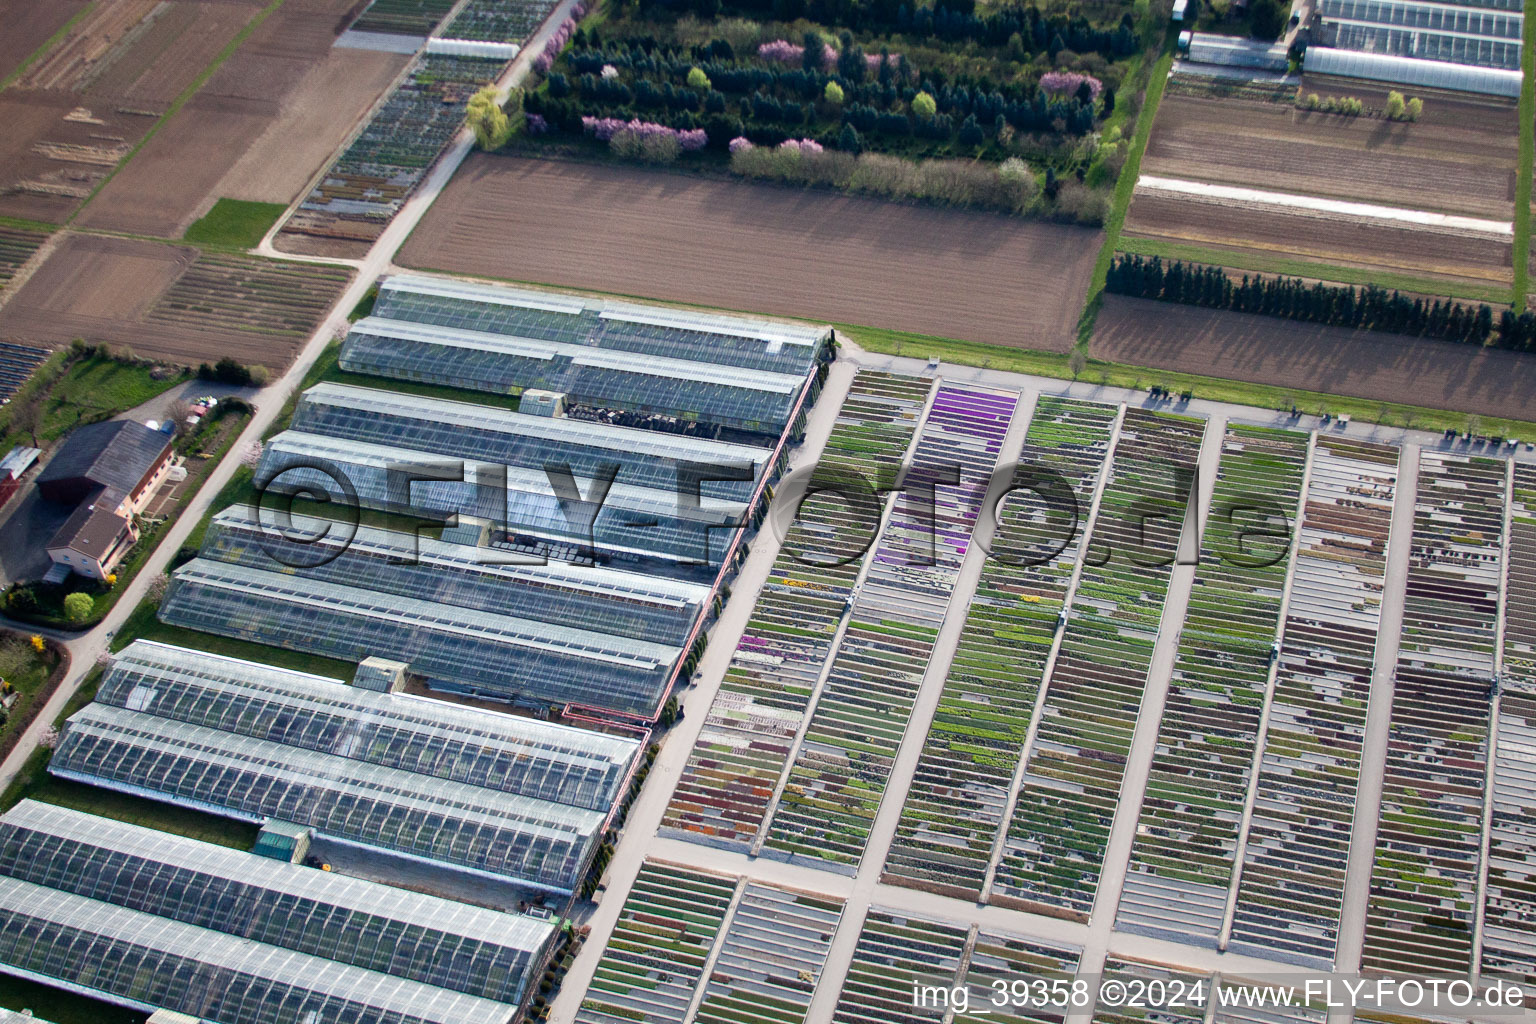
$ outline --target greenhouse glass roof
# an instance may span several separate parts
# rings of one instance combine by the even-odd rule
[[[0,818],[0,875],[134,911],[497,1002],[520,1004],[533,971],[556,935],[553,922],[481,908],[370,881],[283,862],[49,804],[25,800]]]
[[[102,704],[90,704],[70,718],[63,728],[48,771],[61,776],[258,823],[273,817],[314,828],[318,835],[342,842],[560,892],[573,891],[599,838],[606,817],[601,813],[513,795]]]
[[[371,1024],[508,1024],[516,1013],[514,1007],[185,924],[9,878],[0,879],[0,971],[69,986],[148,1012],[164,1006],[219,1024],[290,1024],[304,1020],[366,1020]]]
[[[617,801],[641,744],[636,740],[414,696],[357,689],[336,680],[141,640],[119,653],[99,684],[96,701],[169,719],[556,803],[605,813]]]
[[[497,548],[445,542],[411,533],[293,514],[282,524],[269,512],[261,516],[250,506],[232,506],[213,518],[201,549],[204,557],[263,570],[294,573],[334,583],[458,606],[668,644],[684,643],[710,592],[705,585],[596,566],[581,566],[552,561],[539,565],[511,564],[530,556]]]
[[[806,378],[791,374],[571,344],[536,341],[459,328],[407,322],[374,315],[354,324],[341,351],[340,366],[347,371],[503,394],[538,388],[565,394],[569,405],[591,410],[617,410],[638,415],[667,417],[753,433],[777,435],[784,427]]]
[[[390,445],[538,470],[555,463],[568,463],[574,472],[590,476],[601,467],[618,466],[620,482],[677,491],[679,463],[752,467],[749,479],[706,484],[704,494],[748,500],[769,456],[767,449],[600,422],[522,414],[482,405],[323,382],[305,391],[290,426],[304,432],[373,443]]]
[[[595,298],[549,294],[507,287],[412,275],[397,275],[380,282],[379,313],[402,319],[645,354],[806,375],[831,335],[829,328],[747,317],[721,315]]]
[[[1308,48],[1304,60],[1304,71],[1313,74],[1326,74],[1401,84],[1519,98],[1522,79],[1519,71],[1365,52],[1314,45]]]
[[[348,483],[363,507],[440,518],[463,514],[488,520],[514,534],[523,534],[565,545],[594,546],[600,551],[633,558],[658,558],[706,563],[729,543],[729,532],[746,514],[745,504],[703,497],[694,508],[674,491],[616,483],[605,490],[591,478],[575,474],[571,477],[582,501],[563,502],[545,471],[464,461],[414,450],[328,437],[288,430],[267,442],[256,477],[279,495],[315,487],[344,505],[351,500],[341,481]],[[418,480],[405,487],[403,474],[391,488],[390,471],[412,469],[462,475],[462,480]],[[505,474],[505,499],[493,482],[497,474]],[[602,506],[595,510],[587,498],[603,494]]]
[[[632,712],[652,710],[681,648],[370,591],[198,558],[177,569],[158,615],[166,623],[356,662],[373,655],[403,660],[434,685],[500,697],[548,703],[580,702]]]

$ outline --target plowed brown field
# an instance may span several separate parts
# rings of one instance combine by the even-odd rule
[[[67,236],[0,311],[0,339],[42,346],[58,346],[75,338],[131,348],[140,355],[190,365],[230,356],[243,363],[264,365],[275,370],[287,366],[351,276],[344,270],[201,252],[196,248],[130,239],[76,234]]]
[[[29,56],[72,18],[87,6],[88,0],[50,0],[46,3],[35,0],[0,0],[0,25],[5,25],[5,32],[0,34],[0,80],[11,75]]]
[[[1503,220],[1511,219],[1518,154],[1515,107],[1510,102],[1475,103],[1439,94],[1426,98],[1423,117],[1415,124],[1302,111],[1289,104],[1169,94],[1161,103],[1141,171],[1145,174]],[[1353,82],[1344,90],[1330,90],[1327,82],[1312,80],[1303,88],[1323,95],[1345,90],[1369,104],[1385,104],[1385,93]]]
[[[1536,394],[1536,360],[1528,355],[1367,331],[1357,331],[1106,294],[1092,341],[1092,356],[1106,360],[1311,391],[1527,420],[1532,418],[1532,396]]]
[[[401,251],[399,262],[409,266],[596,290],[738,310],[852,323],[1035,349],[1068,350],[1102,236],[1098,231],[982,213],[916,207],[857,197],[611,166],[477,155],[463,166]]]
[[[1137,192],[1125,227],[1128,236],[1182,242],[1237,251],[1247,250],[1274,257],[1291,258],[1484,285],[1508,285],[1512,280],[1512,240],[1489,236],[1460,234],[1409,225],[1397,226],[1305,211],[1286,212],[1275,206],[1247,206],[1209,201],[1198,197],[1151,192]]]
[[[146,135],[175,98],[183,92],[260,9],[260,0],[196,2],[189,0],[100,0],[57,45],[30,67],[0,100],[0,195],[0,215],[59,222],[69,216]]]
[[[186,104],[83,210],[77,223],[94,228],[176,239],[220,197],[284,203],[291,201],[407,62],[408,56],[331,47],[337,30],[353,0],[316,0],[303,4],[285,4],[259,26]]]

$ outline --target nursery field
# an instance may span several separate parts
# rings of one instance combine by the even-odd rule
[[[933,509],[909,500],[896,500],[848,613],[848,620],[768,828],[762,855],[799,862],[817,860],[832,870],[852,874],[859,866],[930,661],[942,656],[934,649],[981,506],[1018,402],[1019,394],[941,381],[913,450],[906,487],[936,486]],[[939,490],[941,478],[955,486]]]
[[[332,46],[341,20],[352,0],[322,0],[316,3],[281,6],[251,33],[217,71],[82,211],[77,223],[88,227],[175,239],[219,197],[289,203],[406,63],[407,56]]]
[[[918,207],[815,191],[697,178],[615,166],[477,155],[466,162],[405,245],[396,261],[412,267],[605,291],[768,314],[816,318],[943,336],[957,334],[991,344],[1064,352],[1070,347],[1102,236],[1099,231],[983,213]]]
[[[1042,397],[1036,407],[1017,462],[1056,473],[1071,490],[1071,498],[1020,491],[1006,505],[994,549],[1000,556],[986,562],[904,807],[883,875],[884,881],[978,899],[1011,797],[1012,780],[1023,749],[1079,551],[1081,519],[1091,503],[1118,417],[1116,407]]]
[[[66,344],[74,338],[132,348],[138,355],[184,365],[215,361],[224,356],[276,370],[286,366],[348,281],[350,272],[343,269],[283,264],[263,259],[201,252],[193,247],[100,236],[74,235],[67,238],[0,312],[0,337],[51,347]]]
[[[1271,645],[1278,640],[1284,587],[1290,560],[1285,542],[1296,517],[1310,447],[1306,434],[1232,425],[1225,435],[1202,557],[1207,569],[1196,578],[1183,626],[1116,923],[1118,929],[1214,947],[1221,933],[1271,668]]]
[[[1203,421],[1131,408],[1123,415],[1096,515],[1083,542],[1088,553],[1067,609],[1067,622],[1045,694],[1033,748],[1028,752],[989,897],[990,901],[1085,920],[1092,910],[1152,656],[1186,510],[1187,494],[1178,487],[1179,474],[1194,470],[1205,426]],[[1144,517],[1149,506],[1161,513],[1155,521]]]
[[[1491,734],[1508,469],[1506,461],[1449,456],[1426,452],[1420,458],[1404,617],[1391,709],[1389,742],[1362,965],[1386,972],[1464,974],[1472,970],[1473,927],[1477,908],[1485,782]]]
[[[448,26],[443,34],[446,38],[521,43],[540,26],[557,4],[554,0],[471,0]]]
[[[1247,381],[1281,387],[1520,419],[1530,414],[1529,396],[1536,392],[1536,363],[1521,354],[1447,342],[1340,328],[1106,294],[1091,343],[1092,356],[1114,362]]]
[[[1161,104],[1140,170],[1145,174],[1500,220],[1511,218],[1517,158],[1514,106],[1506,101],[1473,102],[1447,93],[1427,96],[1421,120],[1411,123],[1302,110],[1290,103],[1190,95],[1171,86]],[[1354,82],[1340,90],[1311,78],[1302,88],[1324,96],[1348,94],[1376,107],[1385,103],[1385,91]]]
[[[372,0],[362,14],[351,26],[352,30],[360,31],[424,36],[430,33],[438,23],[454,6],[454,0]]]
[[[874,511],[817,495],[792,522],[685,763],[659,829],[632,842],[672,865],[646,864],[576,1020],[591,1024],[626,1021],[935,1022],[989,1019],[1061,1023],[1060,1014],[978,1009],[998,978],[1076,972],[1240,988],[1301,968],[1405,975],[1499,971],[1536,985],[1536,932],[1528,915],[1536,862],[1536,775],[1527,756],[1536,737],[1536,464],[1469,454],[1463,441],[1358,424],[1324,424],[1155,395],[1116,405],[1008,387],[992,374],[906,375],[861,367],[826,441],[824,472],[887,476],[904,460],[909,483],[934,504],[886,494],[877,530],[848,528]],[[1324,1024],[1325,1009],[1300,1005],[1282,1014],[1247,1006],[1215,1014],[1219,1024]],[[1199,1008],[1152,1013],[1100,1003],[1091,1018],[1103,1024],[1206,1021]],[[1013,465],[1013,489],[985,530],[974,481]],[[970,985],[970,1012],[919,1002],[913,985]],[[681,926],[656,893],[663,868],[702,916]],[[793,964],[765,955],[779,933],[804,936]],[[682,989],[705,989],[698,1012],[678,1006]],[[662,949],[675,943],[677,971],[661,972]],[[1211,477],[1191,502],[1189,470]]]
[[[1363,742],[1381,614],[1382,587],[1393,508],[1397,495],[1399,450],[1388,446],[1318,437],[1300,524],[1300,541],[1272,696],[1270,720],[1255,787],[1255,800],[1236,898],[1230,949],[1308,966],[1331,967],[1337,952],[1349,846],[1354,835]]]
[[[859,539],[833,536],[847,512],[836,498],[812,498],[800,507],[737,648],[698,741],[685,766],[662,824],[662,832],[729,849],[749,849],[758,836],[806,716],[866,554]],[[862,370],[855,378],[818,464],[823,474],[856,473],[870,479],[892,479],[905,457],[932,386],[925,381]]]
[[[286,223],[278,238],[285,251],[306,252],[331,245],[336,255],[356,255],[381,234],[391,218],[462,125],[466,105],[475,92],[498,76],[505,62],[490,58],[429,55],[419,58],[409,77],[394,90]]]

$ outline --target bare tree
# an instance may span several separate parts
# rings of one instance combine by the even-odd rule
[[[167,417],[174,425],[176,433],[181,434],[188,430],[189,426],[188,421],[192,414],[192,405],[184,399],[178,398],[170,403],[167,412]]]
[[[38,447],[37,431],[41,424],[41,409],[39,401],[34,397],[13,404],[10,417],[10,428],[15,431],[29,434],[32,447]]]

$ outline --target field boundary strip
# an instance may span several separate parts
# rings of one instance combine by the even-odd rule
[[[92,0],[22,61],[12,73],[0,81],[0,91],[7,89],[18,80],[38,61],[61,42],[64,37],[83,19],[93,11],[99,0]]]
[[[1513,308],[1517,314],[1529,307],[1531,214],[1533,175],[1536,171],[1536,52],[1536,0],[1527,0],[1524,5],[1522,62],[1522,88],[1518,104],[1519,132],[1519,145],[1515,195],[1513,262],[1514,285]]]
[[[1175,52],[1171,36],[1165,32],[1162,53],[1153,65],[1136,125],[1104,225],[1105,235],[1099,256],[1095,263],[1083,311],[1077,329],[1077,348],[1086,355],[1094,324],[1107,278],[1108,269],[1126,219],[1140,173],[1140,168],[1171,69]]]
[[[65,226],[72,224],[119,172],[152,140],[171,118],[175,116],[249,37],[286,1],[272,0],[252,17],[252,18],[202,71],[172,102],[164,114],[160,116],[144,135],[95,187],[65,220]]]

